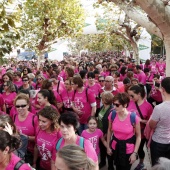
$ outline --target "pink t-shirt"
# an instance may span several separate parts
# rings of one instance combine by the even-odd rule
[[[100,75],[105,77],[108,76],[109,76],[110,72],[106,71],[107,72],[101,72]]]
[[[36,88],[36,83],[32,81],[31,84],[31,85],[35,90]]]
[[[83,137],[86,139],[88,139],[92,144],[94,149],[95,149],[97,156],[100,152],[99,143],[99,139],[103,137],[103,133],[100,129],[96,129],[93,133],[88,132],[87,130],[83,130],[82,134],[80,135]]]
[[[122,75],[121,73],[120,76],[119,80],[122,81],[126,78],[126,74]]]
[[[101,87],[99,83],[96,83],[92,86],[87,85],[86,87],[90,89],[94,94],[96,99],[97,104],[97,108],[100,108],[100,102],[99,95],[100,97],[99,93],[100,94]]]
[[[87,120],[88,118],[91,114],[91,108],[92,110],[91,104],[97,105],[96,104],[95,94],[89,89],[87,91],[87,96],[86,93],[86,88],[84,88],[84,89],[81,93],[76,91],[76,93],[74,95],[72,100],[74,104],[75,108],[78,108],[76,109],[81,110],[82,114],[79,115],[79,122],[82,124],[87,124]],[[88,99],[88,103],[87,101]]]
[[[166,68],[166,64],[164,63],[157,63],[158,72],[161,74],[163,74],[164,73]]]
[[[38,117],[33,114],[29,112],[28,115],[24,121],[20,121],[18,118],[18,113],[16,116],[14,115],[13,119],[18,131],[22,134],[24,134],[28,136],[35,136],[35,130],[38,125]],[[28,150],[33,153],[34,147],[34,145],[35,143],[31,141],[29,141],[28,146]]]
[[[67,76],[66,77],[66,73],[65,70],[62,70],[59,75],[60,76],[64,79],[62,80],[65,80]]]
[[[85,139],[84,142],[84,150],[88,158],[92,159],[95,163],[96,162],[98,161],[98,157],[94,149],[92,144],[89,140]],[[55,151],[54,153],[53,151],[52,160],[55,161],[56,157],[56,151],[57,153],[56,148],[56,143],[53,147],[53,148]],[[60,146],[60,149],[65,146],[65,140],[63,139]],[[80,136],[77,136],[77,139],[75,144],[79,146],[79,144]]]
[[[114,135],[117,139],[122,140],[126,140],[130,138],[134,135],[134,129],[131,123],[130,118],[130,111],[129,113],[126,118],[126,119],[122,121],[118,119],[120,118],[118,117],[117,113],[113,123],[111,119],[112,111],[108,117],[108,120],[112,122],[112,129],[114,133]],[[134,152],[135,145],[134,144],[130,144],[126,143],[126,154],[132,154],[130,153]],[[117,142],[114,139],[111,145],[111,146],[115,151],[116,145]],[[136,123],[137,125],[140,121],[139,122],[139,118],[140,117],[136,116]]]
[[[18,80],[20,81],[13,81],[13,82],[18,88],[23,85],[22,79]]]
[[[150,117],[152,113],[153,109],[152,105],[148,102],[145,100],[139,107],[143,116],[145,120],[149,120]],[[128,106],[127,110],[131,112],[135,112],[140,118],[140,114],[139,114],[134,101],[132,100],[131,100]]]
[[[145,120],[149,120],[150,117],[152,113],[153,109],[152,105],[148,102],[145,100],[139,107],[143,116]],[[128,106],[127,110],[131,112],[135,112],[140,118],[140,115],[137,109],[134,101],[132,100],[131,100]],[[144,129],[145,125],[146,124],[141,123],[141,129]],[[142,133],[142,138],[144,137]]]
[[[2,111],[2,106],[5,104],[2,94],[0,94],[0,111]]]
[[[144,86],[146,83],[146,76],[144,72],[142,71],[138,74],[137,75],[139,82],[140,84],[141,82]]]
[[[57,91],[53,91],[55,98],[57,102],[57,103],[61,103],[62,101],[62,100],[58,92]]]
[[[43,168],[47,170],[50,170],[51,168],[51,163],[52,155],[56,153],[55,149],[53,148],[56,143],[61,137],[61,135],[59,131],[55,131],[51,133],[47,133],[47,132],[42,130],[38,128],[37,127],[36,136],[36,144],[39,151],[39,153],[41,157],[40,164],[41,168]]]
[[[13,105],[14,100],[17,95],[16,92],[13,92],[9,94],[5,94],[7,93],[5,91],[2,95],[5,102],[5,104],[7,108],[11,108]]]
[[[43,72],[43,76],[47,79],[49,78],[49,74],[48,74],[45,72]]]
[[[11,157],[10,161],[5,170],[14,170],[15,166],[21,159],[22,158],[17,157],[15,154],[11,153]],[[22,166],[18,169],[21,170],[31,170],[31,168],[27,165],[29,164],[25,164],[21,165]]]
[[[150,95],[154,100],[158,102],[162,102],[163,101],[161,92],[159,91],[161,90],[156,89],[154,85],[153,84],[151,90]]]
[[[151,75],[146,76],[146,82],[153,82],[153,74],[149,74]]]
[[[58,88],[58,91],[57,91],[60,95],[65,88],[64,83],[63,81],[60,81],[59,85],[59,89],[58,86],[58,84],[53,84],[53,91],[56,91],[57,89]]]
[[[67,91],[65,88],[62,93],[60,95],[65,108],[72,108],[71,104],[73,97],[74,93],[73,89],[72,91]]]

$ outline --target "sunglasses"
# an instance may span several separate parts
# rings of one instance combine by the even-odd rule
[[[26,79],[21,80],[24,82],[29,81]]]
[[[113,81],[105,80],[105,82],[111,82]]]
[[[113,103],[114,106],[118,107],[122,104],[115,103]]]
[[[23,70],[26,71],[28,70]]]
[[[106,80],[99,80],[99,82],[104,82]]]
[[[9,85],[5,85],[4,83],[3,87],[4,87]]]
[[[36,79],[39,80],[43,80],[40,78]]]
[[[21,108],[19,107],[23,108],[27,106],[26,104],[22,105],[17,105],[14,107],[19,108]]]

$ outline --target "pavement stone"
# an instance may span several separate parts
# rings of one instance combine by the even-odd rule
[[[147,151],[146,146],[144,148],[145,153],[145,157],[144,162],[146,169],[144,170],[150,170],[151,168],[151,164],[150,155],[150,151]],[[134,170],[135,168],[138,164],[139,160],[135,161],[131,168],[131,170]],[[107,170],[107,166],[106,166],[101,169],[99,170]]]

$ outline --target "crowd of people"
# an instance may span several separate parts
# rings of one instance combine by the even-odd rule
[[[151,153],[152,169],[161,170],[162,162],[166,162],[168,168],[170,156],[170,118],[169,114],[170,104],[170,78],[165,76],[165,71],[166,67],[164,58],[157,59],[153,57],[138,65],[135,60],[129,57],[121,56],[118,57],[114,52],[105,52],[79,56],[72,56],[66,57],[62,62],[45,60],[37,70],[37,63],[30,61],[21,61],[7,65],[2,65],[0,69],[0,152],[1,158],[0,165],[0,169],[5,170],[17,169],[22,170],[29,170],[33,168],[40,170],[97,170],[107,166],[107,170],[130,170],[133,163],[138,159],[139,162],[135,170],[142,170],[147,169],[144,163],[145,155],[144,146],[147,145],[150,149]]]

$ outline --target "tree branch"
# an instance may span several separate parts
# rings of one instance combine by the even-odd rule
[[[130,40],[124,33],[119,30],[115,30],[117,31],[113,30],[112,29],[111,34],[121,35],[120,36],[129,42],[130,42]]]
[[[157,35],[159,38],[163,39],[163,37],[162,33],[158,27],[154,23],[149,20],[147,16],[143,14],[140,10],[130,4],[126,4],[122,1],[124,0],[112,0],[112,2],[113,2],[120,7],[120,9],[124,11],[129,18],[130,18],[146,29],[149,33]],[[140,2],[141,3],[144,5],[149,2],[145,2],[148,0],[140,1],[142,0],[136,0],[137,3],[138,1],[138,6]],[[142,7],[141,8],[144,10]],[[158,14],[159,16],[159,11]],[[151,0],[153,1],[155,0]]]

